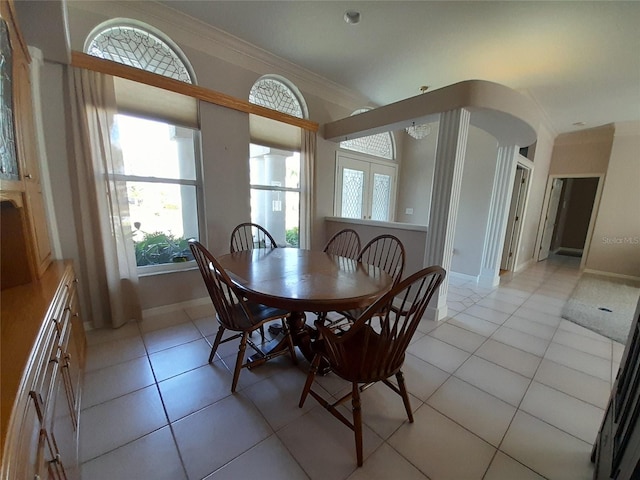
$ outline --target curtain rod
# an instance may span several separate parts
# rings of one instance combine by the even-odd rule
[[[249,114],[253,114],[302,128],[316,133],[319,127],[318,123],[299,118],[248,102],[244,100],[196,85],[186,83],[167,77],[111,61],[92,56],[78,51],[71,51],[71,66],[116,76],[195,98],[202,101]]]

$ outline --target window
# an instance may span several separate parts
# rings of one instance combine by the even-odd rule
[[[121,149],[123,160],[123,172],[117,176],[126,189],[137,265],[149,272],[171,268],[166,264],[182,264],[193,259],[188,246],[188,239],[199,239],[202,207],[202,184],[201,180],[197,102],[192,98],[116,77],[114,84],[118,113],[115,117],[114,133],[111,140],[114,146]],[[177,48],[147,27],[125,22],[116,24],[111,22],[98,27],[88,38],[85,50],[90,54],[192,84],[190,69]]]
[[[340,142],[340,148],[367,154],[382,158],[389,160],[393,160],[395,156],[394,153],[394,149],[393,138],[390,132],[386,132],[368,136]],[[356,110],[352,114],[352,116],[368,111],[369,109],[364,108]]]
[[[250,149],[251,217],[252,221],[266,228],[272,235],[279,246],[299,248],[300,244],[299,234],[300,220],[300,153],[251,144]]]
[[[397,166],[389,162],[371,160],[371,158],[342,152],[338,152],[336,156],[336,184],[334,204],[334,214],[341,217],[367,219],[382,221],[394,221],[394,212],[396,177]]]
[[[252,222],[262,225],[270,232],[280,246],[295,247],[305,246],[305,239],[300,237],[301,223],[308,220],[300,217],[301,207],[302,177],[301,172],[303,167],[301,155],[301,133],[300,128],[262,117],[250,116],[250,171],[251,197],[250,201]],[[250,102],[300,118],[306,118],[306,106],[298,90],[280,77],[266,76],[258,80],[252,88],[249,97]]]

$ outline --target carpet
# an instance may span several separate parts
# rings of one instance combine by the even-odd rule
[[[583,274],[562,310],[561,316],[566,319],[623,344],[626,344],[627,338],[640,295],[640,282],[591,274]]]

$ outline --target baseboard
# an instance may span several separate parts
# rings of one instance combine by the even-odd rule
[[[477,276],[451,271],[450,270],[449,275],[449,276],[454,278],[458,278],[462,280],[476,282],[477,284],[479,276]]]
[[[514,273],[518,272],[527,268],[534,262],[534,258],[532,257],[524,263],[517,266],[515,268],[513,271],[513,273]]]
[[[447,305],[433,308],[430,304],[426,309],[423,317],[429,319],[427,320],[439,321],[443,320],[447,317],[448,313],[448,309]]]
[[[142,311],[142,317],[144,321],[144,319],[155,315],[169,313],[188,308],[193,307],[204,305],[210,303],[211,301],[209,297],[200,298],[172,304],[149,308]]]
[[[618,278],[628,280],[636,281],[640,281],[640,276],[634,276],[614,273],[612,272],[601,271],[592,269],[585,268],[582,272],[593,274],[609,277]]]

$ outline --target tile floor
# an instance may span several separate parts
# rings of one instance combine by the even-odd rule
[[[81,424],[81,458],[84,479],[153,480],[262,478],[269,479],[454,479],[459,480],[590,479],[593,473],[589,457],[624,347],[560,318],[560,309],[578,279],[577,260],[558,256],[529,268],[493,290],[481,289],[453,275],[449,283],[450,318],[441,323],[423,321],[410,346],[404,369],[416,421],[408,424],[400,398],[380,383],[363,394],[365,465],[357,469],[352,433],[309,397],[303,409],[296,407],[308,365],[303,359],[297,369],[283,356],[253,371],[242,371],[238,392],[230,395],[231,372],[237,344],[224,344],[212,366],[206,363],[215,325],[212,308],[207,305],[161,315],[115,330],[88,332],[89,347]],[[327,395],[341,395],[347,384],[331,375],[318,379]]]

